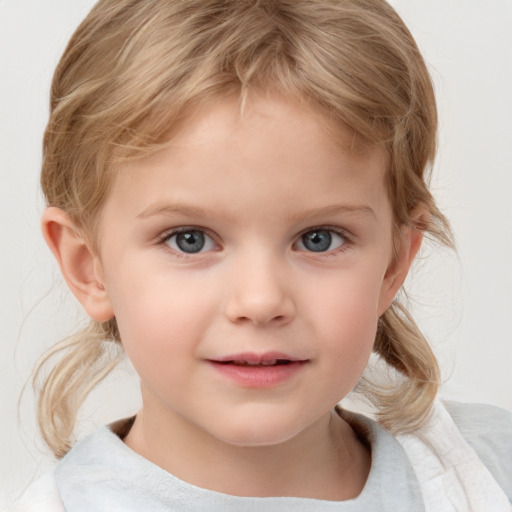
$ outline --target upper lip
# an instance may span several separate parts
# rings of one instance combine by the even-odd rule
[[[234,354],[217,358],[210,359],[210,361],[220,363],[227,363],[234,362],[252,364],[272,364],[278,362],[303,362],[307,360],[298,357],[294,357],[284,353],[278,352],[252,353],[247,352],[245,353]]]

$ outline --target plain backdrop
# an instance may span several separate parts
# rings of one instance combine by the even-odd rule
[[[433,183],[434,195],[451,222],[457,238],[458,254],[426,247],[408,283],[415,314],[441,362],[444,377],[443,396],[464,401],[489,402],[512,410],[512,161],[512,0],[393,0],[393,4],[410,27],[430,67],[436,85],[440,114],[440,146]],[[94,2],[89,0],[0,0],[0,362],[0,489],[12,494],[52,463],[35,428],[34,400],[29,385],[18,407],[18,400],[38,354],[69,333],[80,319],[79,309],[63,284],[56,265],[39,232],[39,218],[44,206],[38,183],[41,159],[41,140],[48,113],[48,93],[52,72],[72,32]],[[139,404],[138,386],[127,364],[122,366],[87,402],[80,419],[79,436],[98,425],[135,412]]]

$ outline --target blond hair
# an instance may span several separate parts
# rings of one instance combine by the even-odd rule
[[[192,108],[220,96],[260,89],[299,98],[348,125],[369,142],[383,146],[390,156],[387,183],[396,228],[406,225],[424,231],[445,245],[452,245],[448,223],[436,206],[427,186],[436,147],[437,114],[432,82],[415,41],[400,18],[385,0],[100,0],[73,35],[56,70],[51,90],[51,114],[44,138],[44,158],[41,181],[48,205],[61,207],[94,242],[94,227],[110,189],[115,164],[121,160],[155,151],[165,143],[173,126]],[[378,407],[381,423],[394,430],[411,430],[424,421],[439,387],[439,368],[431,349],[403,305],[396,302],[381,317],[373,350],[404,378],[389,387],[362,386]],[[115,319],[103,324],[94,323],[53,350],[40,364],[37,372],[58,351],[66,353],[53,367],[42,388],[39,403],[39,424],[45,440],[59,458],[69,449],[78,408],[91,388],[97,384],[120,358],[118,349],[112,357],[104,358],[109,346],[121,346]],[[418,226],[411,212],[419,205],[428,212],[428,220]]]

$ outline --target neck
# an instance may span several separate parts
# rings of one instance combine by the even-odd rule
[[[132,428],[125,439],[125,443],[136,452],[182,480],[200,487],[231,495],[256,497],[289,496],[330,500],[342,500],[354,498],[361,492],[369,472],[370,464],[370,454],[349,425],[334,412],[328,414],[293,438],[275,445],[265,446],[237,446],[212,437],[207,433],[175,418],[171,422],[152,416],[151,412],[145,409],[138,415]]]

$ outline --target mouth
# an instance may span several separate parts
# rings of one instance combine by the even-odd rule
[[[274,352],[262,353],[264,354],[246,353],[233,355],[211,360],[211,362],[223,365],[248,366],[254,367],[261,366],[281,366],[296,363],[302,363],[307,361],[306,359],[302,359],[285,354]]]
[[[253,362],[244,360],[236,359],[238,360],[217,361],[213,361],[223,365],[229,365],[255,367],[261,366],[265,367],[272,366],[279,366],[291,364],[298,361],[293,361],[289,359],[277,359],[267,360],[259,362]]]
[[[261,388],[274,387],[287,381],[299,373],[309,360],[294,357],[279,353],[253,354],[240,354],[214,359],[208,361],[221,375],[241,386],[247,388]]]

